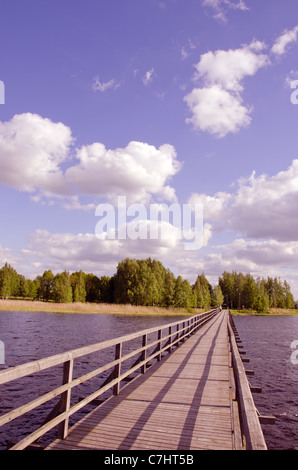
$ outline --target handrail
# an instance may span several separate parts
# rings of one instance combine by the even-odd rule
[[[222,310],[219,308],[193,316],[187,319],[145,330],[69,351],[49,357],[0,371],[0,385],[61,364],[63,364],[63,378],[61,386],[5,414],[0,417],[0,427],[60,395],[60,400],[55,407],[56,411],[52,417],[39,428],[14,445],[10,450],[20,450],[24,449],[36,441],[58,424],[58,437],[63,439],[67,437],[69,417],[110,389],[112,388],[114,396],[119,393],[121,381],[139,369],[145,374],[148,362],[154,359],[160,361],[162,352],[171,352],[173,347],[178,345],[214,316]],[[114,360],[73,380],[73,368],[75,359],[115,346],[115,355]],[[70,405],[71,392],[73,388],[110,369],[113,369],[107,380],[102,384],[100,388],[74,405]],[[142,346],[122,356],[122,347],[124,343],[139,338],[142,342]],[[140,355],[132,366],[126,371],[121,373],[121,364],[136,355]],[[149,334],[157,334],[157,338],[148,342]],[[148,348],[156,347],[154,351],[147,356]],[[169,331],[163,334],[165,330]]]
[[[236,388],[236,397],[238,402],[240,415],[240,424],[244,440],[245,448],[248,450],[267,450],[267,447],[255,405],[246,373],[238,348],[233,328],[233,320],[230,312],[229,311],[228,329],[232,358],[232,365]]]

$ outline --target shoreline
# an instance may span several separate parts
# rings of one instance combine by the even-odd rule
[[[273,308],[269,309],[269,312],[259,313],[255,311],[245,311],[233,309],[230,310],[233,316],[263,316],[261,317],[268,316],[266,317],[275,316],[289,316],[298,315],[298,309],[288,309]]]
[[[28,300],[12,299],[0,299],[0,312],[32,312],[55,313],[88,314],[103,314],[126,315],[140,315],[149,316],[153,315],[175,316],[179,315],[184,316],[192,316],[209,310],[196,308],[189,312],[184,308],[172,308],[152,306],[136,306],[128,304],[112,304],[102,303],[98,304],[94,303],[59,303]],[[258,313],[254,311],[231,309],[232,316],[257,316],[298,315],[298,309],[283,309],[273,308],[267,313]]]
[[[89,314],[108,314],[121,315],[166,316],[175,316],[179,315],[188,317],[203,312],[203,309],[195,309],[191,312],[188,311],[182,308],[172,308],[149,306],[136,306],[128,304],[124,305],[120,304],[112,304],[80,303],[59,303],[38,301],[5,299],[6,300],[0,300],[0,312],[31,312],[54,313]]]

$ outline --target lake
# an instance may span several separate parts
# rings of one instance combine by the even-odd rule
[[[290,449],[298,450],[298,409],[297,402],[298,366],[291,363],[291,343],[298,338],[298,316],[250,316],[233,318],[250,361],[246,367],[255,371],[255,376],[249,378],[251,384],[261,386],[264,393],[254,395],[256,405],[261,414],[276,416],[276,425],[263,425],[265,438],[269,449],[283,450]],[[62,352],[145,329],[176,321],[182,317],[154,316],[125,316],[121,315],[61,314],[38,312],[0,312],[0,339],[5,345],[5,364],[11,367]],[[40,374],[36,374],[0,387],[1,399],[0,404],[1,414],[10,410],[61,384],[61,370],[50,369]],[[0,449],[4,449],[8,439],[21,439],[25,434],[39,426],[53,406],[50,402],[48,408],[36,410],[0,429]],[[98,387],[99,381],[76,387],[73,400],[77,400],[81,393],[84,396]],[[106,361],[112,359],[112,355],[100,357],[98,352],[92,359],[95,368]],[[90,364],[88,360],[82,360],[76,372],[79,376],[85,372]],[[76,414],[78,420],[83,412]],[[106,378],[103,373],[102,381]]]
[[[41,312],[0,312],[0,339],[5,345],[5,365],[11,367],[88,345],[179,320],[188,317],[174,316],[126,316],[122,315],[49,313]],[[61,369],[53,368],[37,374],[0,386],[0,415],[14,408],[34,399],[44,393],[61,385],[62,375]],[[20,439],[41,424],[55,404],[50,402],[39,409],[25,415],[0,429],[0,449],[6,448],[7,439]],[[74,375],[79,376],[114,359],[114,347],[113,349],[99,352],[75,362]],[[104,381],[110,372],[102,373],[98,380],[75,387],[72,394],[72,404],[76,403],[80,396],[85,396],[98,389],[100,383]],[[76,420],[82,417],[85,411],[83,410],[74,415],[72,420]],[[48,433],[49,439],[56,437],[56,430],[54,434]],[[86,411],[90,411],[90,407],[86,407]],[[142,346],[138,342],[138,347]]]
[[[291,343],[298,339],[298,316],[248,316],[244,317],[234,317],[234,321],[248,358],[250,358],[250,363],[244,363],[246,369],[255,370],[255,375],[249,378],[250,384],[262,387],[263,393],[253,395],[257,409],[264,415],[272,415],[276,417],[276,425],[262,425],[268,449],[273,450],[298,450],[298,402],[297,398],[298,384],[298,365],[292,364],[291,359],[292,352]]]

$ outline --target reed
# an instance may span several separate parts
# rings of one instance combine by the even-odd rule
[[[27,300],[5,299],[0,300],[0,311],[18,311],[41,312],[66,313],[95,314],[107,314],[130,315],[167,315],[171,316],[176,315],[186,315],[188,316],[203,312],[203,309],[193,309],[191,312],[181,308],[165,308],[153,306],[136,306],[128,304],[123,305],[119,304],[107,304],[103,303],[99,304],[91,303],[58,303]]]

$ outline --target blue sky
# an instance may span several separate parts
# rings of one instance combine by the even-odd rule
[[[197,274],[204,272],[212,284],[224,270],[250,272],[256,277],[277,276],[290,281],[294,294],[298,299],[298,220],[297,216],[298,182],[297,138],[298,107],[291,102],[291,83],[298,78],[298,6],[295,0],[101,0],[9,0],[1,3],[1,23],[0,80],[5,84],[5,103],[0,105],[0,204],[1,210],[0,265],[8,261],[22,274],[32,278],[49,268],[56,272],[82,270],[100,275],[114,273],[118,262],[126,256],[140,258],[151,256],[160,260],[169,268],[193,282]],[[202,204],[204,209],[204,245],[200,250],[186,251],[175,235],[166,240],[112,240],[95,238],[96,206],[104,202],[115,205],[118,197],[124,194],[130,203],[182,203]]]

